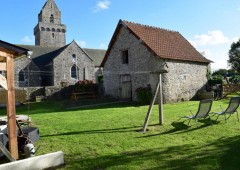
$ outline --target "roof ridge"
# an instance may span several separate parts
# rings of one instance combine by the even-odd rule
[[[168,29],[155,26],[154,26],[143,24],[138,23],[125,20],[123,20],[121,21],[127,24],[128,23],[136,25],[143,27],[155,29],[160,30],[166,31],[170,32],[179,33],[178,31]]]

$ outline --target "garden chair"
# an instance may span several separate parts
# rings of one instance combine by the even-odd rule
[[[212,99],[207,99],[205,100],[201,100],[199,103],[199,105],[197,113],[194,115],[190,109],[190,111],[192,114],[192,116],[185,116],[180,118],[179,120],[183,118],[189,119],[188,126],[190,122],[193,118],[195,121],[195,123],[197,119],[204,119],[208,117],[210,118],[210,122],[211,120],[211,119],[209,115],[210,109],[211,111],[212,103]],[[212,122],[211,123],[212,125]]]
[[[239,120],[239,118],[237,110],[239,106],[240,102],[240,97],[232,97],[230,100],[229,104],[226,110],[223,110],[221,106],[220,106],[222,110],[221,112],[213,112],[213,114],[217,114],[218,115],[216,119],[216,120],[218,119],[220,115],[224,115],[225,121],[226,123],[228,118],[229,119],[231,115],[235,113],[236,111],[238,122]],[[226,115],[229,114],[229,115],[227,118]]]

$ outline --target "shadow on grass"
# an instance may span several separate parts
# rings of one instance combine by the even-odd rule
[[[197,124],[196,122],[197,127],[190,128],[192,127],[191,124],[189,125],[186,124],[185,121],[181,122],[172,122],[173,129],[171,129],[168,131],[163,132],[158,134],[153,134],[140,137],[141,138],[146,138],[156,136],[168,134],[177,134],[184,133],[200,129],[208,127],[219,123],[219,121],[212,120],[208,119],[201,119],[197,121],[204,124]]]
[[[137,132],[140,126],[135,126],[133,127],[126,127],[120,128],[106,129],[94,130],[78,131],[73,132],[61,133],[57,134],[43,135],[40,137],[45,137],[60,136],[72,135],[87,134],[95,134],[110,133],[117,133],[132,132]]]
[[[88,105],[87,107],[82,108],[78,108],[69,110],[65,110],[64,101],[47,101],[30,103],[29,105],[27,104],[25,104],[16,108],[16,113],[19,114],[28,114],[29,111],[29,115],[39,114],[59,112],[70,112],[80,110],[90,110],[114,108],[122,108],[131,106],[133,107],[137,107],[141,106],[134,102],[115,103],[106,105],[106,103],[102,103],[103,105],[102,104],[101,106],[101,101],[98,102],[99,105],[95,106],[96,102],[97,101],[86,100],[88,101],[84,101],[81,105],[83,106]],[[4,115],[5,116],[7,112],[6,109],[7,108],[0,108],[0,115]],[[67,101],[70,102],[72,101]],[[82,101],[77,101],[80,102]]]
[[[235,169],[239,169],[240,155],[240,136],[224,139],[219,139],[210,143],[206,146],[192,145],[187,145],[175,146],[164,148],[155,148],[146,150],[130,151],[125,151],[118,154],[114,154],[101,156],[96,155],[91,158],[84,158],[79,155],[65,155],[66,160],[66,169],[108,169],[106,168],[115,169],[142,169],[142,168],[151,170],[166,169],[178,170],[183,169],[193,170],[198,169],[223,169],[227,170],[229,169],[233,170]]]

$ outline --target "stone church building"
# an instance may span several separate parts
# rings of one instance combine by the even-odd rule
[[[197,91],[204,87],[207,81],[207,75],[211,61],[207,59],[198,52],[179,32],[167,30],[155,27],[120,20],[109,44],[109,47],[101,65],[103,68],[105,94],[118,98],[137,100],[137,96],[136,89],[149,86],[151,87],[153,94],[159,79],[159,72],[166,70],[169,72],[162,74],[163,86],[163,97],[164,102],[174,102],[191,99],[196,95]]]
[[[79,80],[92,80],[95,82],[97,81],[97,77],[103,73],[100,67],[101,62],[105,54],[106,50],[94,49],[88,49],[82,48],[73,40],[70,44],[66,44],[66,37],[67,29],[66,25],[62,24],[61,19],[61,12],[58,8],[54,0],[47,0],[42,9],[38,15],[38,22],[34,29],[35,41],[35,45],[18,45],[30,50],[33,52],[32,56],[28,58],[24,56],[15,60],[15,87],[28,87],[26,86],[34,87],[41,87],[49,86],[60,87],[62,83],[75,84]]]

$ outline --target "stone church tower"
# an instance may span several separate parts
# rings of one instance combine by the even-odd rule
[[[66,29],[66,25],[62,24],[61,23],[61,13],[58,8],[54,0],[47,0],[47,1],[38,15],[38,23],[35,27],[34,29],[35,41],[35,45],[39,45],[43,47],[62,47],[66,45],[66,35],[65,37]]]

